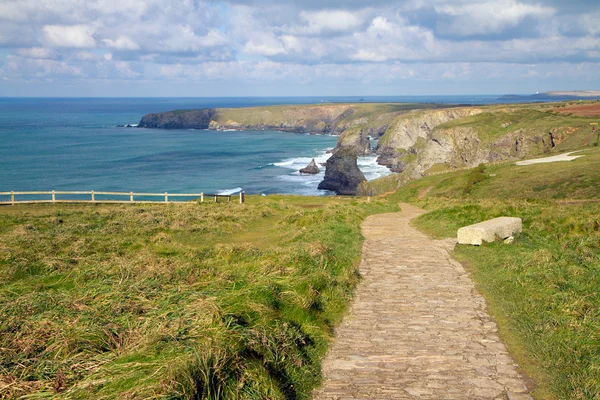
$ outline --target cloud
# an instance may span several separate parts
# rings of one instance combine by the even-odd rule
[[[141,47],[135,42],[129,38],[125,36],[121,36],[114,40],[110,39],[103,39],[102,41],[107,47],[112,48],[118,50],[137,50]]]
[[[96,46],[96,42],[93,36],[94,30],[91,26],[85,25],[73,25],[69,26],[63,25],[47,25],[43,27],[44,41],[50,46],[56,47],[79,48],[92,48]]]
[[[15,50],[15,54],[19,55],[19,56],[27,58],[40,59],[53,59],[57,58],[56,52],[52,50],[47,48],[37,47],[31,48],[21,48]]]
[[[460,36],[484,35],[502,32],[508,28],[513,28],[527,18],[532,18],[536,20],[546,20],[552,17],[555,13],[555,8],[544,6],[537,4],[527,4],[518,2],[515,0],[493,0],[495,1],[475,2],[463,4],[448,4],[434,7],[437,12],[452,18],[441,28],[448,33]]]
[[[290,31],[297,34],[318,35],[324,33],[338,33],[351,31],[360,27],[363,23],[363,19],[359,14],[344,10],[325,10],[321,11],[304,11],[300,13],[300,17],[304,24],[299,26],[293,27]]]
[[[346,82],[354,82],[357,91],[363,84],[429,82],[433,87],[471,79],[484,89],[488,80],[503,77],[508,82],[522,76],[538,81],[561,75],[570,66],[589,75],[574,75],[574,79],[594,86],[592,67],[600,62],[600,2],[592,0],[565,1],[557,0],[431,0],[344,0],[228,0],[220,1],[198,0],[0,0],[0,77],[25,82],[77,79],[83,84],[94,80],[153,81],[152,88],[188,80],[199,84],[236,82],[232,89],[275,82],[282,87],[298,85],[307,90],[312,83],[320,90],[346,88]]]

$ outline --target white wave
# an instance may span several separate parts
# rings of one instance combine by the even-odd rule
[[[358,157],[357,163],[360,169],[363,173],[368,181],[376,179],[385,176],[389,175],[392,173],[387,167],[377,164],[377,155],[371,155],[369,156],[364,156]]]
[[[301,169],[306,167],[312,160],[314,158],[320,170],[325,168],[319,164],[325,163],[331,155],[324,151],[317,155],[313,157],[299,157],[288,159],[278,162],[274,163],[275,166],[296,170],[297,171]]]
[[[244,190],[240,187],[236,187],[238,188],[228,189],[217,192],[218,195],[232,195],[243,191]]]

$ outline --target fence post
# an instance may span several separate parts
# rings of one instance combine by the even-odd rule
[[[93,189],[91,192],[91,199],[92,203],[95,203],[95,193]]]
[[[240,204],[244,204],[245,202],[245,193],[246,192],[242,191],[240,193]]]
[[[217,195],[214,196],[215,202],[216,204],[218,202],[217,198],[218,199]]]
[[[55,194],[55,190],[52,190],[52,202],[54,203],[56,201]]]
[[[11,191],[11,205],[14,205],[15,203],[15,198],[14,191]]]
[[[130,202],[133,202],[134,201],[133,192],[130,192]]]
[[[204,202],[204,194],[205,193],[201,192],[200,197],[200,201],[203,202]]]
[[[169,193],[165,192],[165,203],[168,203],[168,194]]]

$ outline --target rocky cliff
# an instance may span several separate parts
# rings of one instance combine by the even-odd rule
[[[397,118],[381,139],[375,151],[379,154],[379,161],[398,173],[377,181],[362,184],[358,194],[374,194],[379,192],[393,190],[410,180],[419,178],[430,172],[449,171],[459,168],[473,167],[481,163],[491,163],[503,161],[517,160],[551,152],[568,151],[591,145],[594,139],[589,128],[589,120],[583,117],[569,116],[565,117],[535,105],[523,105],[510,108],[496,106],[453,109],[424,112],[415,112],[403,115]]]
[[[217,114],[217,109],[207,108],[209,109],[191,110],[182,110],[158,113],[153,113],[143,116],[138,125],[139,128],[177,129],[208,129],[212,120]]]
[[[366,181],[365,177],[358,167],[357,162],[357,155],[353,148],[347,147],[343,147],[336,152],[327,160],[324,180],[319,184],[318,189],[333,191],[340,195],[356,195],[358,186],[361,182]]]
[[[178,129],[249,130],[273,130],[303,133],[340,135],[337,147],[352,147],[360,155],[371,153],[369,137],[378,138],[384,134],[392,121],[399,115],[412,110],[444,107],[440,105],[422,104],[408,104],[362,103],[360,104],[332,104],[272,106],[245,108],[228,108],[193,110],[183,110],[149,114],[144,116],[139,124],[139,128]]]
[[[481,108],[461,108],[423,112],[413,112],[396,119],[387,130],[381,139],[375,151],[379,155],[378,162],[383,165],[387,165],[393,172],[402,172],[407,166],[415,160],[418,149],[433,140],[433,132],[436,127],[449,121],[481,113]]]

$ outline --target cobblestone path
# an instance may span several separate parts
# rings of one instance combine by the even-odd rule
[[[441,243],[432,240],[409,225],[409,221],[423,211],[411,205],[402,204],[402,212],[371,216],[363,223],[363,233],[366,238],[360,270],[363,278],[357,289],[355,298],[344,321],[336,331],[336,337],[324,363],[324,386],[314,393],[314,400],[387,399],[501,399],[519,400],[532,399],[525,382],[497,333],[497,327],[486,312],[485,302],[460,264],[454,261]]]

